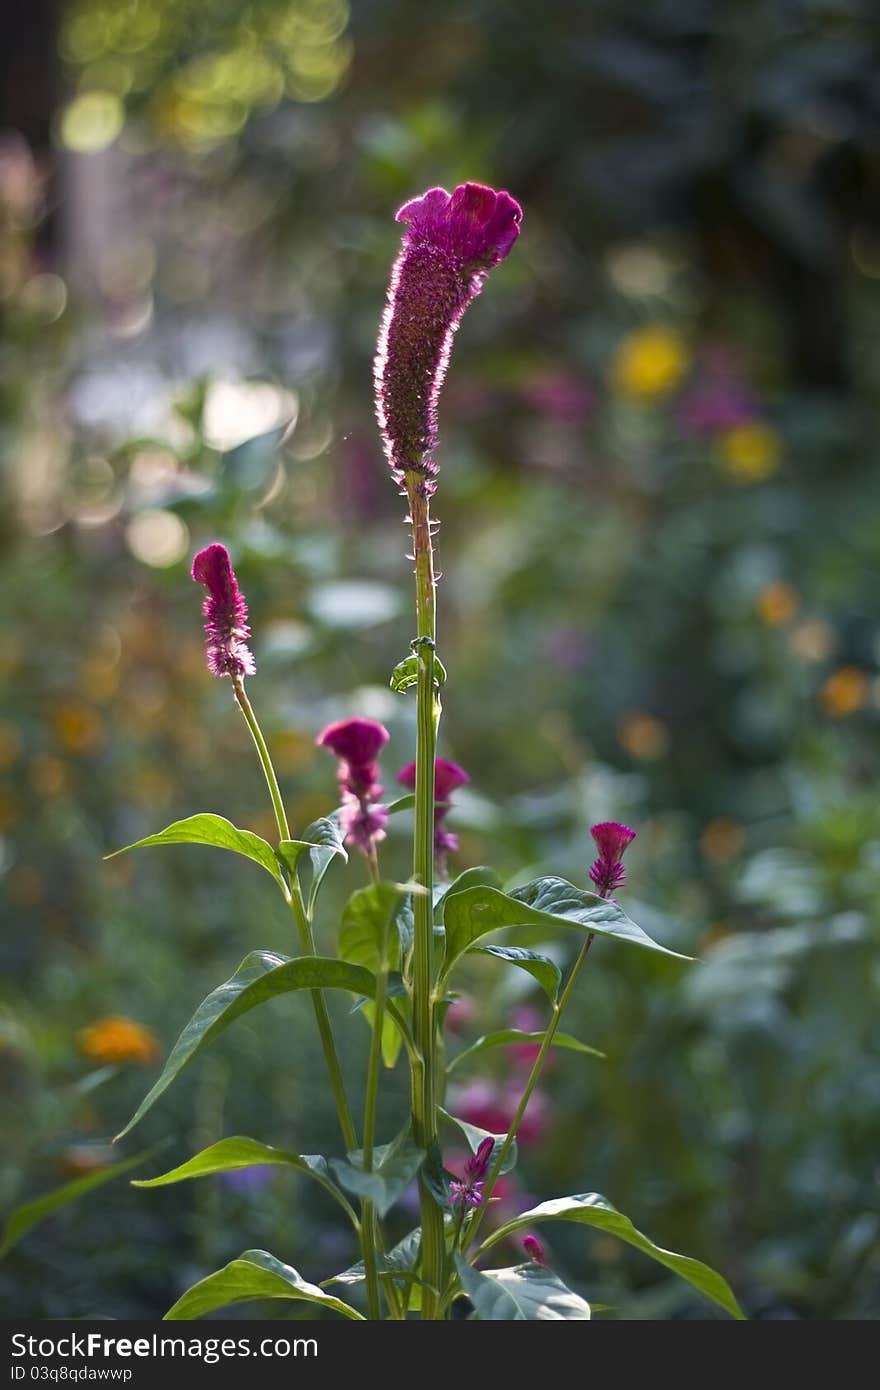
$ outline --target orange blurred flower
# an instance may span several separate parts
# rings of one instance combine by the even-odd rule
[[[123,1064],[129,1063],[147,1065],[156,1061],[159,1055],[159,1044],[154,1034],[143,1025],[124,1016],[112,1015],[98,1020],[80,1031],[78,1035],[79,1047],[86,1057],[100,1065]]]
[[[869,693],[869,681],[865,672],[855,666],[846,666],[840,668],[829,676],[821,688],[819,696],[820,702],[825,713],[831,718],[844,718],[856,712],[866,704]]]
[[[625,750],[637,759],[651,761],[662,757],[669,747],[669,733],[665,724],[654,716],[644,712],[633,712],[624,716],[619,722],[617,728],[618,739]]]
[[[792,620],[799,608],[799,597],[796,590],[790,585],[781,581],[776,581],[765,586],[758,595],[756,601],[756,610],[760,618],[766,625],[774,627],[783,626]]]

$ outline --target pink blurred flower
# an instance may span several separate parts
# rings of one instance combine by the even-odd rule
[[[374,720],[356,717],[329,725],[317,736],[316,743],[331,750],[340,761],[337,774],[342,800],[340,825],[346,844],[355,846],[368,856],[374,852],[375,845],[385,838],[388,815],[387,807],[377,804],[384,788],[378,780],[380,774],[376,758],[390,736],[383,725]]]

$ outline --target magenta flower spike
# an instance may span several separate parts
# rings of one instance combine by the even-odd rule
[[[446,828],[445,818],[451,808],[450,795],[458,788],[470,782],[469,774],[460,766],[448,760],[437,758],[435,762],[435,804],[434,849],[439,872],[445,875],[448,854],[457,851],[459,844],[458,836]],[[398,781],[413,792],[416,784],[416,762],[411,762],[398,772]]]
[[[247,645],[250,634],[246,602],[239,588],[226,546],[213,542],[194,557],[191,574],[194,581],[207,587],[207,595],[203,603],[208,669],[216,677],[241,677],[254,674],[256,668],[253,656]]]
[[[468,182],[451,193],[436,187],[401,207],[395,219],[406,225],[401,251],[393,267],[378,343],[374,370],[376,410],[386,455],[396,482],[403,485],[406,473],[420,475],[423,495],[430,496],[436,488],[437,466],[432,457],[438,443],[437,408],[455,333],[469,304],[479,294],[489,270],[507,256],[520,231],[522,209],[508,193]]]
[[[357,717],[329,725],[317,736],[316,743],[331,750],[339,760],[338,777],[342,798],[341,827],[346,845],[358,847],[367,857],[373,854],[375,845],[385,838],[388,815],[387,807],[377,804],[384,789],[378,779],[380,774],[376,758],[391,736],[384,726],[373,720]]]
[[[593,824],[590,832],[600,853],[589,870],[589,876],[600,896],[607,897],[616,889],[621,887],[625,882],[625,871],[622,861],[623,854],[636,835],[635,831],[624,825],[612,822]]]
[[[522,1241],[523,1248],[530,1260],[534,1263],[542,1266],[546,1266],[546,1258],[544,1249],[538,1238],[531,1234],[527,1234]]]
[[[464,1208],[470,1207],[477,1208],[482,1203],[484,1183],[490,1164],[495,1141],[489,1136],[481,1142],[476,1151],[466,1162],[462,1178],[450,1182],[449,1188],[452,1201],[460,1203]]]

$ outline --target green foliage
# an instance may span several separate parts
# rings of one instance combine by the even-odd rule
[[[14,1209],[7,1217],[0,1241],[0,1258],[6,1255],[31,1230],[56,1212],[142,1164],[152,1151],[146,1150],[99,1171],[86,1175],[61,1186],[39,1198],[27,1202]]]
[[[496,1030],[479,1038],[467,1048],[455,1056],[447,1067],[447,1074],[489,1049],[510,1044],[539,1044],[545,1035],[541,1032],[525,1032],[518,1029],[510,1028]],[[553,1047],[558,1047],[594,1057],[603,1058],[606,1054],[557,1029],[553,1039]]]
[[[183,1320],[200,1318],[221,1307],[263,1299],[279,1299],[308,1302],[351,1319],[362,1320],[362,1315],[349,1305],[305,1280],[296,1270],[263,1250],[249,1250],[217,1272],[200,1281],[187,1290],[165,1315],[165,1320]]]
[[[505,1269],[478,1271],[457,1255],[456,1263],[463,1290],[470,1299],[480,1320],[587,1320],[591,1318],[590,1304],[567,1288],[555,1273],[537,1264],[525,1264]]]
[[[111,858],[137,848],[159,845],[176,844],[196,844],[213,846],[229,850],[249,858],[263,867],[281,884],[282,880],[277,857],[271,846],[260,837],[251,832],[239,830],[223,817],[209,813],[202,813],[174,823],[162,831],[144,838],[115,852],[107,857]]]

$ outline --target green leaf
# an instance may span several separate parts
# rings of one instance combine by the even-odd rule
[[[481,1143],[487,1138],[492,1138],[494,1142],[490,1163],[494,1163],[498,1152],[507,1137],[506,1133],[495,1134],[463,1120],[439,1107],[439,1113],[459,1130],[467,1142],[472,1152],[476,1153]],[[518,1157],[518,1147],[515,1139],[505,1159],[501,1173],[506,1173],[515,1167]]]
[[[294,1269],[263,1250],[249,1250],[220,1270],[191,1287],[165,1315],[165,1320],[183,1320],[199,1318],[219,1308],[256,1299],[276,1298],[304,1301],[324,1307],[351,1319],[364,1320],[361,1314],[349,1305],[308,1282]]]
[[[383,1063],[386,1069],[391,1070],[395,1067],[404,1040],[398,1022],[393,1014],[386,1011],[383,1016],[381,1047]],[[375,1013],[375,1005],[367,1000],[362,1006],[362,1012],[371,1029],[374,1025]]]
[[[360,1151],[349,1154],[346,1160],[336,1159],[330,1160],[331,1169],[340,1185],[350,1192],[373,1203],[380,1217],[384,1216],[415,1178],[425,1158],[425,1151],[414,1144],[406,1131],[390,1144],[377,1147],[374,1152],[372,1172],[363,1171],[363,1157]]]
[[[458,957],[483,935],[499,929],[514,926],[550,928],[565,927],[609,937],[681,959],[687,959],[657,943],[625,915],[615,902],[576,888],[564,879],[542,877],[508,895],[488,886],[478,886],[448,896],[444,905],[444,919],[446,930],[446,955],[444,974],[448,972]]]
[[[418,1266],[421,1244],[421,1228],[417,1227],[411,1231],[387,1253],[377,1255],[377,1265],[379,1273],[407,1276],[413,1276]],[[362,1259],[339,1274],[323,1282],[328,1285],[337,1283],[349,1285],[365,1282],[366,1274]]]
[[[435,885],[436,893],[434,907],[438,920],[442,920],[441,908],[446,901],[454,895],[474,887],[482,885],[501,889],[501,880],[495,870],[487,866],[474,866],[464,871],[448,884]]]
[[[121,1138],[139,1122],[189,1061],[236,1019],[267,999],[296,990],[333,988],[373,997],[375,990],[375,977],[364,968],[334,959],[307,956],[291,959],[264,951],[254,951],[247,956],[233,975],[204,999],[179,1037],[166,1062],[162,1073],[129,1122],[116,1138]]]
[[[259,1165],[274,1165],[291,1168],[307,1174],[313,1178],[354,1216],[350,1206],[331,1180],[326,1159],[320,1155],[300,1155],[281,1150],[244,1136],[234,1136],[217,1142],[168,1172],[151,1179],[133,1181],[132,1186],[147,1188],[161,1187],[188,1180]]]
[[[15,1246],[29,1231],[55,1212],[143,1163],[154,1150],[146,1150],[102,1170],[87,1174],[57,1188],[43,1196],[22,1204],[11,1212],[6,1221],[0,1246],[0,1259]]]
[[[732,1291],[723,1277],[702,1262],[661,1248],[634,1227],[631,1221],[616,1209],[599,1193],[587,1193],[545,1201],[507,1223],[491,1234],[480,1249],[484,1251],[518,1230],[545,1221],[568,1221],[590,1226],[614,1236],[646,1254],[672,1271],[736,1318],[743,1319],[744,1315]]]
[[[275,852],[269,844],[259,836],[251,832],[238,829],[223,817],[209,813],[201,813],[176,822],[161,831],[122,848],[105,857],[107,860],[140,847],[184,843],[208,845],[236,852],[256,862],[269,872],[276,881],[283,886],[283,880]]]
[[[523,948],[490,945],[486,946],[471,946],[467,954],[486,954],[508,962],[526,971],[533,976],[553,1004],[556,1001],[561,980],[561,972],[557,964],[548,957]]]
[[[313,917],[318,897],[325,875],[337,856],[347,863],[348,857],[344,844],[337,811],[332,816],[320,818],[305,828],[302,840],[310,845],[309,854],[312,875],[307,902],[307,910],[310,921]]]
[[[417,684],[418,678],[419,661],[418,656],[412,655],[397,663],[392,672],[389,682],[390,688],[397,693],[404,693]],[[435,654],[434,659],[434,683],[441,687],[447,679],[447,673],[441,661]]]
[[[358,890],[348,899],[343,911],[339,942],[339,954],[342,959],[365,966],[376,974],[383,968],[397,970],[400,958],[400,939],[397,930],[392,928],[401,899],[407,895],[408,888],[393,883],[379,882]]]
[[[469,1265],[460,1254],[456,1254],[456,1264],[463,1289],[481,1320],[590,1320],[591,1314],[590,1305],[566,1286],[556,1274],[541,1265],[529,1263],[507,1268],[482,1272]]]
[[[468,1060],[487,1049],[510,1044],[540,1044],[545,1036],[543,1032],[527,1032],[512,1028],[494,1031],[481,1037],[452,1060],[446,1068],[448,1075],[463,1062]],[[552,1046],[559,1047],[599,1058],[605,1058],[604,1053],[579,1041],[571,1035],[557,1031],[554,1035]]]
[[[408,793],[387,806],[386,809],[389,815],[391,815],[408,810],[413,809],[415,805],[415,793]]]

